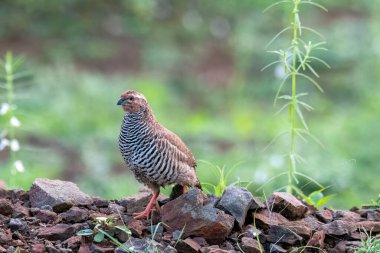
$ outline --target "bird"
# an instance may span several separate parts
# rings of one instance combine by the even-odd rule
[[[187,187],[196,187],[202,190],[201,185],[196,173],[196,168],[197,164],[194,156],[190,150],[182,140],[175,134],[160,124],[157,120],[144,95],[133,90],[129,90],[121,94],[120,98],[117,103],[122,108],[125,113],[122,121],[119,139],[119,148],[122,155],[127,166],[133,173],[138,181],[151,189],[153,194],[149,202],[144,211],[132,214],[135,219],[140,219],[145,217],[149,219],[150,212],[154,209],[154,205],[158,208],[157,199],[160,193],[160,188],[174,184],[182,186],[184,194],[187,190]]]

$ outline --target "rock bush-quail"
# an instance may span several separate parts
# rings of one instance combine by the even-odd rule
[[[145,210],[139,213],[134,214],[135,218],[149,217],[149,214],[158,197],[161,187],[172,184],[178,184],[183,186],[184,193],[187,186],[202,188],[196,174],[196,162],[194,156],[184,143],[178,136],[159,124],[150,108],[144,95],[132,90],[129,90],[122,94],[117,104],[122,106],[125,113],[122,123],[119,139],[119,148],[128,168],[133,172],[137,180],[147,186],[153,191],[153,195]]]

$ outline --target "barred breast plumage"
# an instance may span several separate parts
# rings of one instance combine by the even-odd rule
[[[191,152],[178,136],[159,124],[155,118],[152,111],[143,95],[134,91],[127,91],[121,95],[118,105],[122,105],[125,112],[121,128],[119,139],[119,147],[122,155],[127,165],[135,175],[138,181],[148,186],[153,192],[153,196],[146,209],[142,212],[136,214],[135,218],[148,217],[151,209],[160,191],[160,187],[172,184],[179,184],[183,186],[185,192],[186,186],[201,188],[200,184],[195,172],[196,162],[194,157]]]

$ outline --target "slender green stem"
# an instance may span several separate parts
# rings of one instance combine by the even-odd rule
[[[297,103],[297,92],[296,88],[297,80],[297,65],[298,39],[299,23],[298,16],[298,12],[299,12],[298,8],[299,0],[293,0],[294,8],[293,6],[292,17],[293,35],[292,46],[293,50],[292,59],[291,82],[291,101],[289,109],[289,116],[291,127],[291,132],[290,136],[291,140],[290,143],[289,162],[289,166],[288,181],[289,185],[288,188],[288,192],[292,193],[293,189],[294,179],[295,176],[294,173],[296,169],[294,160],[295,158],[295,148],[296,126],[296,118],[295,116],[296,112],[295,108]]]

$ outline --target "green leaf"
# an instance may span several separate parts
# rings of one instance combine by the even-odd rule
[[[297,104],[296,104],[295,108],[296,112],[300,119],[302,124],[305,128],[306,129],[308,129],[308,127],[305,120],[304,119],[302,112]]]
[[[86,236],[93,235],[94,233],[92,229],[83,229],[85,230],[81,230],[77,232],[77,235],[80,236]]]
[[[297,76],[299,76],[303,77],[308,80],[321,92],[323,92],[323,89],[321,87],[315,80],[308,76],[304,74],[300,73],[296,73]]]
[[[280,36],[280,35],[288,30],[290,30],[292,27],[289,26],[285,28],[275,35],[269,43],[266,43],[268,44],[264,47],[267,48]]]
[[[127,226],[123,225],[121,226],[116,226],[114,227],[122,231],[128,235],[130,235],[133,233],[131,231]]]
[[[102,242],[104,239],[104,233],[100,232],[98,232],[94,237],[94,239],[93,240],[98,243]]]
[[[317,7],[325,11],[326,12],[328,12],[328,9],[324,7],[324,6],[314,2],[310,1],[300,1],[299,4],[309,4]]]
[[[280,5],[278,4],[289,3],[292,1],[286,0],[281,0],[283,1],[279,1],[272,4],[267,7],[263,10],[263,14],[264,13],[275,6]]]

